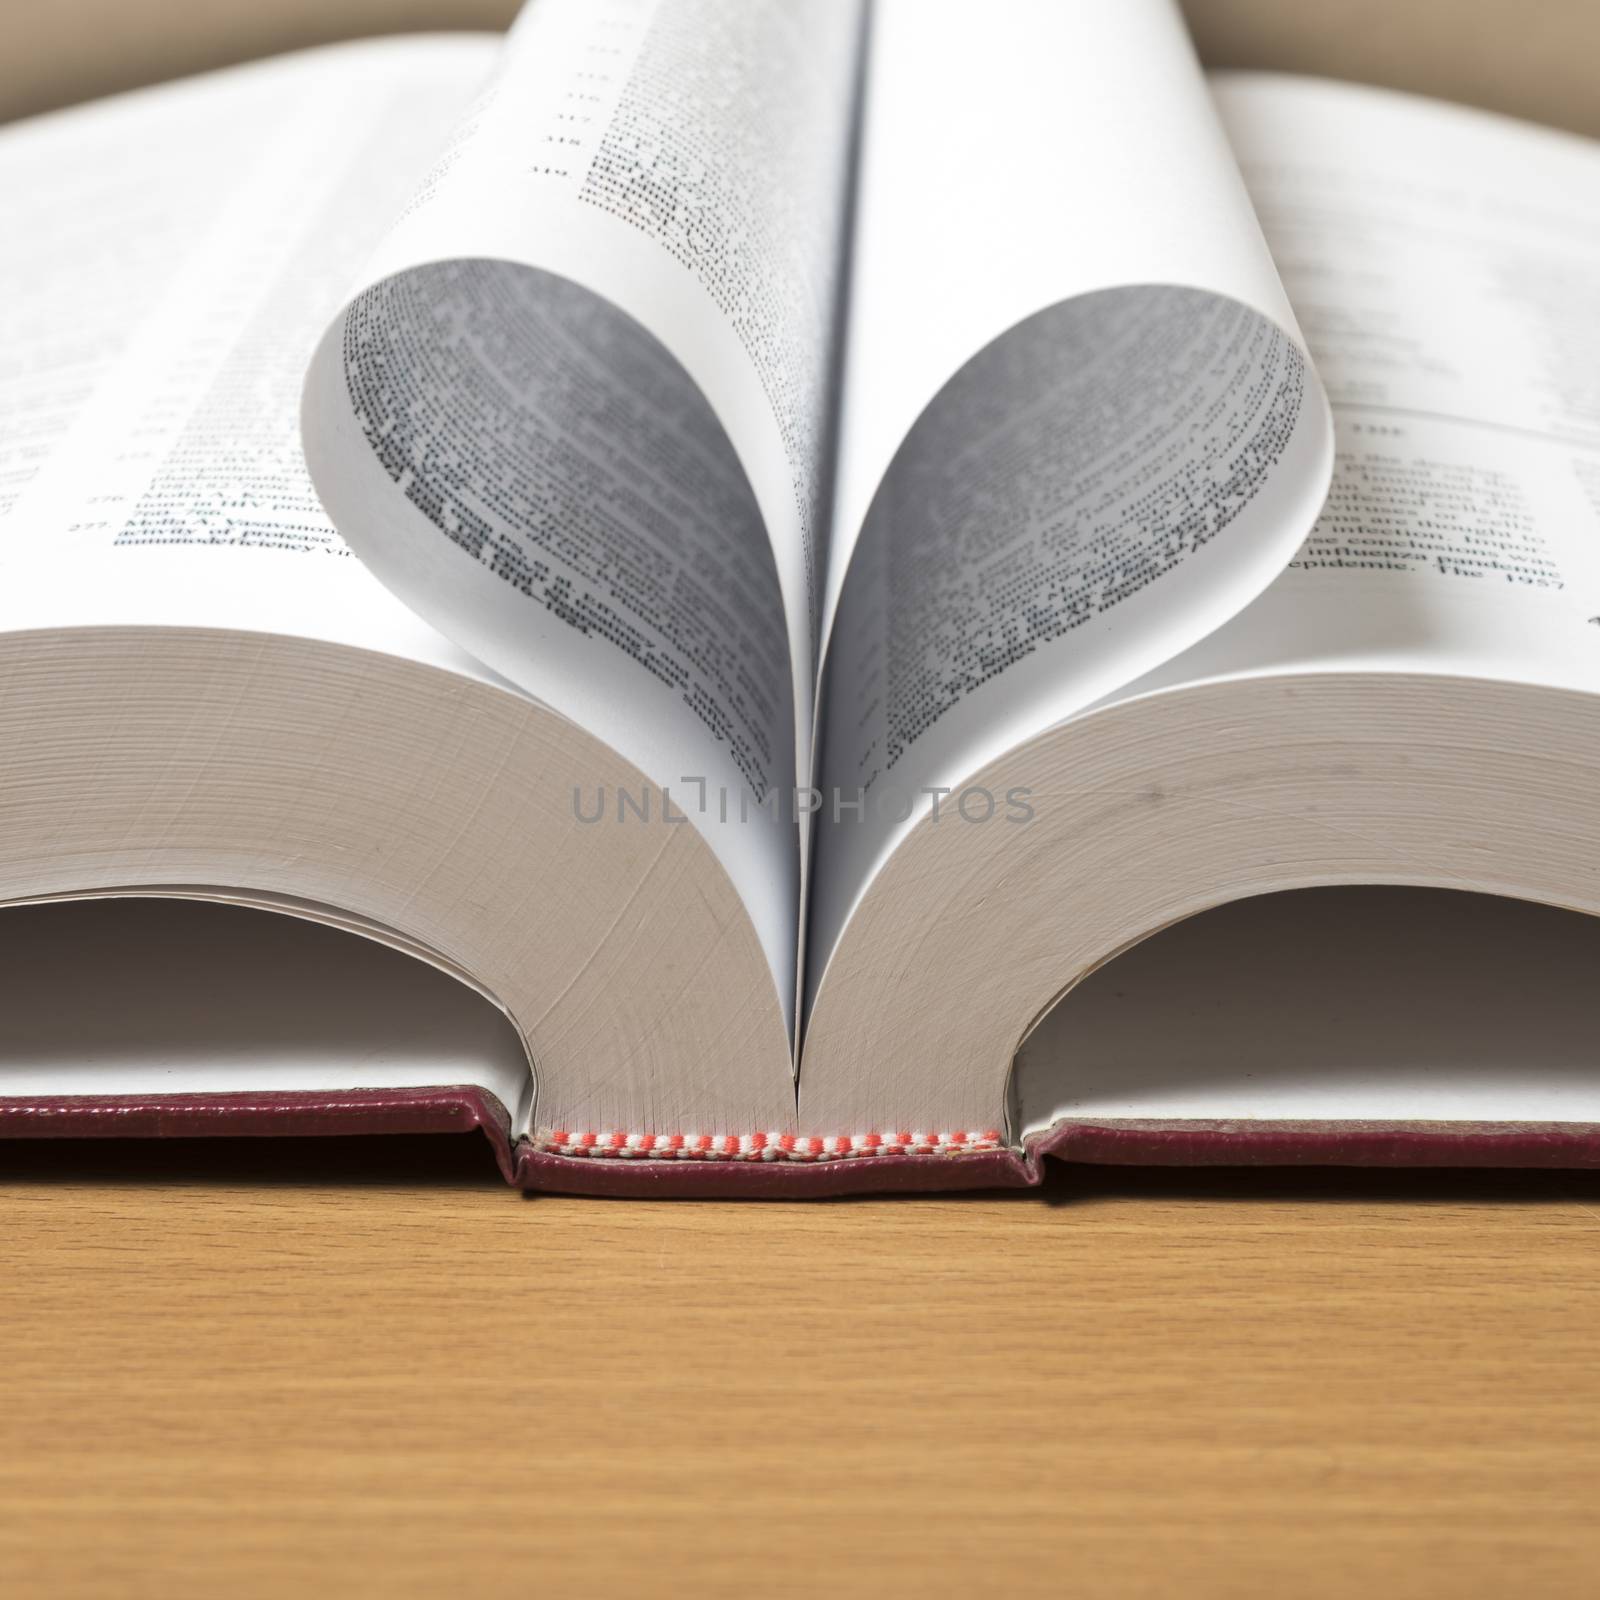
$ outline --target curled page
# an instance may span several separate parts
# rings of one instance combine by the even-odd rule
[[[650,777],[710,840],[760,926],[780,989],[792,990],[798,917],[798,829],[788,798],[808,765],[823,548],[829,495],[834,313],[842,272],[864,9],[858,0],[535,0],[512,31],[498,75],[320,345],[308,375],[302,415],[306,456],[320,496],[353,550],[409,605],[526,692],[593,731]]]
[[[955,0],[888,0],[876,9],[869,58],[841,430],[838,510],[822,700],[821,817],[810,933],[813,994],[851,912],[879,866],[914,827],[937,819],[940,799],[995,756],[1080,710],[1194,642],[1241,609],[1281,571],[1320,510],[1333,463],[1329,412],[1176,10],[1165,0],[1008,0],[976,10]]]

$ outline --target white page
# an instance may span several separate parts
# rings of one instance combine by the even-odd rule
[[[1013,1082],[1017,1130],[1024,1138],[1064,1119],[1300,1121],[1600,1122],[1600,1070],[1594,1051],[1593,976],[1600,953],[1600,920],[1560,908],[1440,889],[1358,886],[1296,891],[1235,901],[1163,930],[1095,972],[1057,1004],[1021,1045]]]
[[[0,1093],[29,1097],[309,1092],[476,1084],[494,1094],[517,1126],[534,1098],[527,1057],[514,1027],[488,999],[448,973],[382,942],[309,917],[309,908],[282,912],[238,904],[140,895],[0,907]]]
[[[1600,146],[1582,139],[1378,90],[1272,76],[1226,75],[1217,81],[1218,103],[1336,413],[1341,456],[1326,514],[1288,572],[1234,622],[1137,689],[1217,675],[1320,670],[1444,672],[1600,690],[1600,211]]]
[[[173,280],[174,263],[186,259],[210,225],[239,161],[239,148],[227,139],[197,137],[197,131],[215,120],[223,97],[213,79],[171,92],[149,92],[29,121],[0,132],[0,208],[5,218],[6,248],[0,252],[0,522],[73,426],[85,403]],[[265,106],[256,81],[241,84],[229,108],[241,134],[261,128]]]
[[[851,0],[531,0],[511,33],[496,80],[359,282],[355,302],[322,342],[305,390],[305,450],[322,499],[363,560],[413,607],[509,679],[597,733],[644,772],[706,834],[762,926],[780,988],[793,988],[798,856],[792,789],[809,764],[815,639],[829,475],[831,339],[842,268],[863,6]],[[781,823],[752,806],[765,796],[782,810]]]
[[[28,201],[33,225],[9,246],[24,320],[48,353],[45,320],[68,318],[97,359],[61,362],[63,403],[53,413],[51,446],[13,508],[0,561],[0,628],[36,628],[135,624],[242,628],[328,639],[484,675],[483,670],[405,609],[351,557],[316,501],[299,452],[297,398],[308,355],[348,276],[392,218],[494,59],[492,38],[450,35],[334,47],[139,93],[0,134],[0,167]],[[125,265],[120,242],[128,236],[148,242]],[[70,186],[53,180],[64,166],[81,176]]]
[[[811,930],[813,988],[854,903],[898,841],[983,763],[1182,650],[1240,609],[1280,572],[1320,508],[1333,455],[1325,405],[1176,9],[1162,0],[1008,0],[979,8],[949,0],[888,0],[874,13],[844,385],[836,564],[862,528],[847,577],[834,568],[835,611],[825,666],[822,818]]]

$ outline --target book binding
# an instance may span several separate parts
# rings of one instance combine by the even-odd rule
[[[1046,1161],[1099,1165],[1506,1168],[1590,1169],[1600,1167],[1600,1123],[1118,1120],[1063,1122],[1012,1147],[992,1135],[858,1135],[846,1139],[773,1135],[608,1135],[514,1138],[509,1113],[496,1097],[472,1086],[385,1090],[34,1098],[0,1097],[0,1139],[283,1137],[483,1132],[505,1181],[526,1191],[620,1197],[802,1199],[854,1194],[1028,1188],[1044,1182]]]

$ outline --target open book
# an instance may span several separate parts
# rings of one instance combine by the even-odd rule
[[[265,907],[394,946],[498,1005],[521,1053],[481,1071],[387,1050],[284,1075],[226,1057],[84,1075],[56,1050],[0,1076],[0,1132],[486,1126],[516,1179],[556,1188],[823,1190],[1032,1181],[1041,1153],[1514,1160],[1592,1155],[1600,1082],[1480,1070],[1469,1093],[1428,1071],[1268,1088],[1246,1069],[1203,1086],[1119,1085],[1060,997],[1123,950],[1205,909],[1275,891],[1358,884],[1452,887],[1600,912],[1600,150],[1578,139],[1377,91],[1268,76],[1204,77],[1166,0],[533,0],[508,37],[421,36],[314,51],[36,120],[1,133],[0,560],[0,902],[167,895]],[[1267,969],[1276,938],[1231,933]],[[1197,933],[1174,982],[1215,948]]]

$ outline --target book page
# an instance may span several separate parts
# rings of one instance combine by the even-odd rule
[[[1326,510],[1286,574],[1230,625],[1139,688],[1225,673],[1327,670],[1442,672],[1600,690],[1600,146],[1578,138],[1378,90],[1273,76],[1223,75],[1215,89],[1226,126],[1335,411],[1340,455]]]
[[[792,799],[797,772],[809,769],[815,646],[827,525],[835,304],[841,291],[864,5],[847,0],[532,0],[513,29],[497,74],[322,342],[306,386],[303,439],[320,496],[363,560],[408,604],[527,692],[597,732],[651,777],[709,838],[748,900],[781,895],[791,926],[779,983],[793,984],[799,833]]]
[[[981,797],[975,816],[941,804],[986,762],[1194,643],[1254,598],[1283,567],[1317,516],[1331,471],[1332,441],[1325,403],[1177,12],[1163,0],[1008,0],[978,9],[949,0],[888,0],[876,9],[870,49],[841,433],[839,490],[824,691],[822,783],[810,957],[813,991],[853,905],[899,841],[918,825],[1004,825],[1004,797]]]
[[[23,218],[5,250],[6,369],[0,375],[0,449],[12,501],[1,558],[0,629],[146,625],[250,629],[326,639],[484,675],[483,670],[400,604],[353,559],[315,498],[298,445],[298,392],[311,349],[351,272],[377,241],[492,64],[495,41],[485,36],[435,36],[333,47],[125,96],[0,132],[0,169],[8,214]]]
[[[1553,906],[1450,890],[1360,884],[1257,895],[1217,907],[1164,929],[1093,972],[1042,1019],[1021,1044],[1013,1080],[1013,1125],[1023,1139],[1062,1121],[1198,1119],[1205,1122],[1584,1123],[1600,1122],[1600,1089],[1593,1067],[1593,976],[1600,959],[1600,919]]]
[[[227,140],[196,138],[203,119],[217,109],[214,96],[187,88],[169,95],[146,94],[60,116],[38,118],[0,132],[0,186],[7,226],[7,247],[0,255],[0,524],[34,480],[173,279],[175,263],[188,257],[210,226],[239,156]],[[236,112],[241,128],[256,127],[259,98],[242,88]]]
[[[512,1022],[467,980],[386,932],[369,935],[327,918],[320,908],[226,898],[194,886],[183,891],[11,904],[0,909],[0,1011],[7,1096],[35,1097],[320,1092],[473,1084],[496,1096],[515,1125],[524,1120],[534,1095],[528,1057]]]

